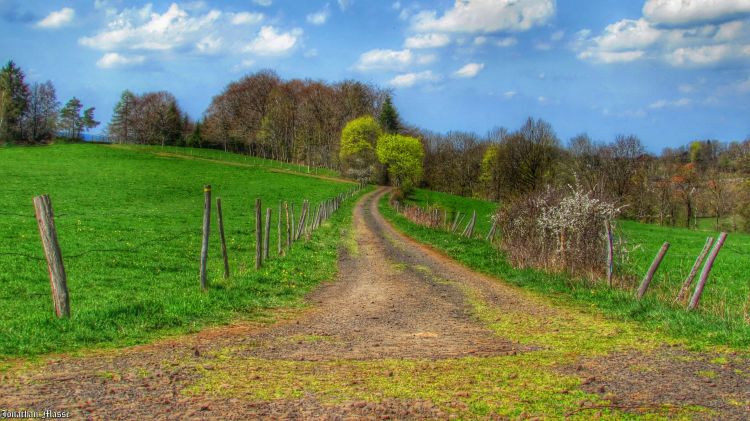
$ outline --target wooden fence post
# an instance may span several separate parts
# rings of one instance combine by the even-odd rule
[[[35,209],[35,213],[41,240],[46,258],[50,282],[52,299],[55,313],[58,318],[70,318],[70,309],[66,275],[61,250],[59,246],[54,220],[54,215],[50,199],[48,195],[43,195],[32,198]]]
[[[472,217],[468,223],[462,234],[462,235],[470,239],[473,234],[473,232],[476,219],[476,211],[473,211]]]
[[[722,232],[719,236],[717,241],[713,248],[703,269],[695,290],[688,307],[689,310],[693,310],[697,308],[706,283],[711,270],[720,250],[722,247],[727,237],[727,233]]]
[[[674,301],[676,303],[682,301],[685,297],[694,279],[701,267],[714,241],[713,237],[707,237],[706,241],[702,250],[696,259],[692,268],[687,277],[683,283],[679,292]]]
[[[283,255],[282,240],[282,204],[283,203],[279,202],[279,206],[278,219],[277,227],[278,245],[277,243],[278,249],[278,253],[281,257]]]
[[[665,242],[660,249],[658,253],[652,263],[637,292],[636,296],[639,301],[645,294],[654,275],[666,253],[670,246],[670,242]]]
[[[271,224],[272,210],[271,208],[267,208],[266,211],[265,232],[264,241],[264,259],[269,259],[270,249]]]
[[[223,258],[224,266],[224,277],[225,279],[230,277],[230,273],[228,261],[228,256],[225,238],[225,234],[223,220],[223,215],[221,202],[221,198],[217,198],[217,219],[219,227],[220,239]]]
[[[457,227],[459,222],[459,218],[461,214],[462,213],[457,211],[453,223],[451,227],[451,233],[454,233]]]
[[[261,199],[256,197],[255,206],[255,216],[256,242],[255,265],[256,270],[260,268],[262,264],[263,248],[263,243],[262,245],[263,237],[262,212],[261,207]]]
[[[295,215],[294,212],[294,205],[292,202],[290,205],[291,226],[291,234],[290,239],[291,237],[290,243],[292,243],[295,241],[296,233]]]
[[[204,205],[203,232],[201,252],[200,263],[200,285],[204,291],[207,287],[207,264],[209,243],[210,225],[211,195],[211,185],[204,185]]]
[[[605,219],[605,225],[607,245],[607,281],[610,288],[613,286],[613,275],[614,265],[613,261],[614,255],[613,236],[610,221]]]
[[[284,202],[285,213],[286,217],[286,248],[289,249],[291,245],[291,232],[290,221],[289,206],[287,202]]]
[[[493,218],[493,223],[485,239],[485,241],[491,241],[494,239],[494,235],[496,230],[497,220],[496,218]]]

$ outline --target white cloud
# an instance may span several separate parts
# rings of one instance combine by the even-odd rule
[[[712,46],[678,48],[667,56],[667,60],[672,64],[676,66],[691,65],[705,65],[718,62],[728,57],[731,53],[731,48],[727,45],[714,45]]]
[[[478,36],[473,40],[474,45],[480,46],[486,44],[487,40],[488,41],[487,37],[483,36]]]
[[[145,57],[140,55],[134,56],[124,56],[117,53],[108,53],[103,56],[96,62],[97,66],[101,68],[108,69],[120,67],[124,67],[142,64],[145,62]]]
[[[657,26],[645,18],[635,20],[627,19],[608,25],[600,35],[592,37],[590,31],[586,30],[578,32],[578,41],[574,45],[580,59],[603,63],[613,63],[633,61],[641,59],[658,59],[677,67],[700,66],[708,66],[731,60],[741,60],[750,55],[742,49],[750,47],[750,33],[747,22],[735,21],[718,24],[700,24],[690,27],[666,28]]]
[[[427,70],[422,72],[401,74],[395,77],[389,81],[388,84],[397,88],[406,88],[411,87],[419,83],[426,82],[432,82],[440,80],[440,77],[436,75],[431,71]]]
[[[551,34],[550,39],[550,40],[555,42],[559,41],[563,39],[565,35],[565,31],[561,30],[559,30]]]
[[[260,6],[266,7],[271,6],[272,2],[272,0],[253,0],[253,4],[254,3]]]
[[[513,37],[507,37],[497,40],[496,45],[504,48],[513,46],[517,44],[517,39]]]
[[[750,92],[750,77],[748,77],[748,78],[744,80],[737,83],[736,86],[737,90],[744,93]]]
[[[650,21],[658,24],[671,25],[684,25],[722,21],[750,14],[750,0],[646,0],[642,10],[644,16]]]
[[[400,50],[377,49],[364,52],[361,56],[355,66],[358,70],[363,71],[386,70],[399,70],[403,69],[414,61],[414,54],[408,49]]]
[[[505,91],[507,92],[503,93],[503,97],[509,100],[510,99],[514,98],[517,94],[517,92],[512,90],[510,91]]]
[[[233,65],[232,71],[236,73],[241,72],[248,69],[253,67],[255,65],[255,61],[250,59],[244,59],[238,64],[234,66]]]
[[[120,49],[161,51],[174,49],[192,44],[203,38],[221,16],[221,12],[212,10],[204,15],[193,17],[185,10],[173,3],[165,13],[161,14],[153,12],[150,3],[140,9],[127,9],[112,17],[107,29],[91,37],[84,37],[78,40],[82,45],[101,50],[116,50]]]
[[[445,46],[450,43],[450,37],[444,34],[436,33],[428,33],[426,34],[418,34],[406,39],[404,45],[407,48],[419,49],[426,48],[436,48]]]
[[[38,22],[35,26],[39,28],[50,29],[59,28],[64,26],[72,22],[75,16],[75,10],[71,8],[65,7],[58,11],[54,11],[49,14],[43,19]]]
[[[260,30],[257,36],[244,50],[260,55],[282,55],[287,53],[293,49],[298,43],[299,39],[304,32],[299,28],[286,32],[280,32],[277,28],[270,26],[263,26]]]
[[[392,5],[392,9],[395,10],[400,10],[402,6],[401,2],[399,1],[395,1]]]
[[[260,23],[264,19],[264,15],[261,13],[243,12],[232,14],[230,20],[233,25],[252,25]]]
[[[473,78],[478,75],[478,73],[482,71],[485,65],[482,63],[469,63],[454,72],[454,76],[461,78]]]
[[[350,7],[354,0],[337,0],[339,7],[342,11],[344,11]]]
[[[684,107],[689,105],[693,102],[687,98],[681,98],[676,100],[671,101],[662,99],[655,102],[649,105],[648,108],[653,109],[661,109],[671,107]]]
[[[524,31],[547,22],[556,12],[555,0],[457,0],[453,7],[439,16],[436,11],[422,11],[413,18],[412,25],[415,30],[422,32],[454,32],[477,33],[490,33],[502,31]]]
[[[327,8],[326,9],[307,15],[306,18],[307,22],[314,25],[322,25],[326,23],[330,15],[330,13]]]
[[[219,53],[223,46],[223,42],[222,38],[213,36],[212,35],[208,35],[196,43],[196,48],[200,53],[207,54],[214,54]]]

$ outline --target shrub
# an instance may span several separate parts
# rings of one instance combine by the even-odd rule
[[[622,210],[612,202],[599,197],[592,191],[586,191],[579,185],[563,188],[551,187],[522,196],[501,209],[496,216],[502,233],[501,247],[514,265],[539,267],[551,270],[561,270],[573,273],[600,272],[606,261],[605,232],[605,221],[612,221]]]

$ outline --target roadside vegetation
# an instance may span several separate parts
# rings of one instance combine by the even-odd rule
[[[4,183],[0,193],[0,282],[0,358],[69,351],[84,347],[119,346],[140,343],[162,336],[194,331],[208,325],[263,317],[269,308],[299,305],[301,296],[321,282],[333,279],[336,270],[337,248],[351,218],[351,200],[307,241],[297,242],[284,258],[277,258],[277,211],[280,201],[289,201],[298,211],[304,198],[313,205],[351,189],[353,184],[306,176],[306,168],[298,167],[279,172],[277,163],[255,159],[249,166],[232,154],[212,153],[204,156],[212,160],[195,159],[187,148],[168,155],[154,149],[79,144],[29,148],[0,148],[0,178]],[[67,320],[53,318],[48,276],[32,206],[32,196],[44,193],[51,195],[57,230],[68,276],[72,317]],[[209,291],[201,292],[198,282],[204,183],[213,185],[214,198],[222,198],[232,277],[224,280],[216,221],[212,221],[209,261]],[[263,207],[272,207],[271,258],[258,272],[253,267],[254,245],[254,198],[262,198]]]
[[[699,311],[687,312],[682,305],[671,304],[683,280],[704,243],[707,235],[715,233],[669,228],[627,221],[621,223],[622,232],[632,245],[640,245],[629,256],[629,262],[619,269],[621,275],[642,276],[647,270],[651,260],[663,241],[670,240],[673,244],[653,282],[649,293],[641,302],[634,299],[634,290],[609,288],[604,282],[562,273],[551,273],[531,268],[514,268],[494,243],[474,238],[464,238],[446,231],[428,228],[414,223],[397,213],[384,198],[379,205],[382,213],[400,230],[417,240],[430,245],[474,269],[543,295],[558,303],[586,310],[594,309],[617,319],[636,321],[645,327],[662,331],[677,338],[686,339],[691,346],[722,345],[742,349],[750,345],[750,325],[746,319],[748,308],[747,299],[750,289],[745,268],[750,267],[750,235],[732,234],[721,252],[710,278]],[[484,234],[490,227],[489,219],[494,212],[494,204],[486,201],[483,206],[476,200],[418,190],[413,197],[421,203],[428,203],[453,211],[470,212],[475,209],[478,214],[477,221],[483,221]]]

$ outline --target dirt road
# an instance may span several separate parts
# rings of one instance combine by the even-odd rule
[[[13,368],[1,376],[0,409],[68,411],[75,418],[111,419],[154,418],[248,419],[262,417],[293,419],[403,419],[568,417],[587,419],[596,416],[611,418],[648,414],[667,417],[747,419],[750,415],[750,365],[746,357],[734,352],[693,353],[675,342],[596,315],[554,306],[546,301],[469,270],[396,232],[377,212],[377,200],[384,190],[366,196],[355,208],[354,227],[357,247],[342,251],[339,278],[312,293],[308,310],[287,314],[282,321],[266,326],[244,324],[205,331],[199,334],[117,351],[101,351],[82,357],[54,357],[39,365]]]

